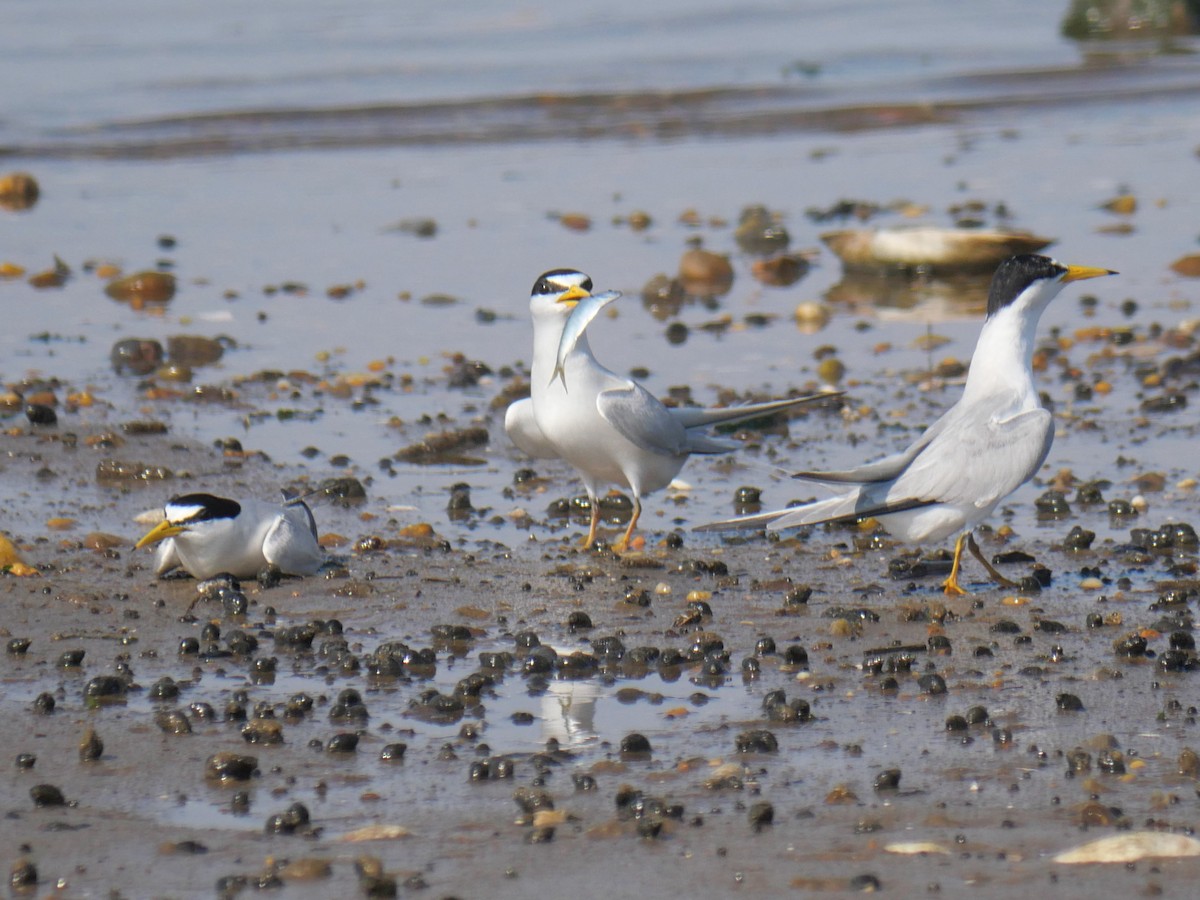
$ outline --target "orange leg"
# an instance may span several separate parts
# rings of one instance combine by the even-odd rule
[[[593,496],[590,499],[590,524],[588,533],[582,545],[582,549],[587,550],[592,548],[595,543],[599,524],[600,514],[598,499]]]
[[[943,590],[946,595],[964,595],[969,593],[958,584],[958,574],[960,570],[962,554],[967,541],[970,536],[970,532],[966,532],[958,538],[956,542],[951,571],[949,575],[942,585]]]
[[[975,557],[983,566],[993,581],[1002,586],[1010,588],[1017,588],[1019,584],[1007,578],[1002,574],[985,558],[973,537],[973,534],[968,533],[968,540],[967,547]]]
[[[635,496],[634,501],[634,511],[628,526],[623,536],[613,548],[614,551],[620,553],[626,551],[639,520],[642,510],[640,499]]]

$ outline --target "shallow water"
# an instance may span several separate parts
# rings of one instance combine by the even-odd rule
[[[1079,807],[1095,792],[1138,827],[1195,828],[1191,782],[1175,773],[1180,748],[1195,745],[1192,673],[1162,674],[1154,661],[1115,658],[1113,640],[1158,618],[1146,607],[1194,561],[1194,551],[1143,559],[1125,548],[1131,528],[1197,520],[1194,410],[1146,413],[1141,401],[1171,390],[1193,397],[1188,378],[1147,389],[1136,369],[1190,352],[1151,333],[1192,321],[1200,287],[1168,267],[1196,247],[1196,42],[1077,45],[1058,36],[1059,9],[1031,2],[986,11],[950,3],[640,4],[407,5],[199,4],[161,8],[129,3],[12,6],[0,38],[0,78],[13,85],[0,125],[3,168],[33,171],[43,192],[32,211],[0,214],[0,258],[38,271],[60,256],[75,272],[62,289],[35,291],[21,279],[1,283],[0,382],[52,377],[97,399],[40,433],[14,415],[0,438],[0,524],[47,573],[35,582],[4,578],[7,633],[35,639],[28,658],[5,657],[0,710],[35,727],[7,731],[4,752],[39,751],[36,770],[3,781],[8,862],[29,842],[42,866],[80,895],[210,895],[217,875],[254,872],[265,856],[331,855],[342,892],[354,891],[350,848],[333,839],[369,821],[411,825],[410,841],[367,845],[392,871],[419,871],[441,893],[493,895],[674,893],[779,895],[798,879],[876,873],[889,891],[921,894],[932,883],[994,897],[1051,884],[1057,896],[1188,888],[1194,863],[1146,863],[1114,873],[1056,871],[1047,856],[1114,828],[1079,829]],[[954,655],[925,654],[893,695],[860,669],[864,648],[923,643],[938,626],[900,613],[939,600],[931,579],[908,584],[885,575],[900,546],[856,549],[850,531],[819,531],[777,544],[686,533],[691,526],[732,514],[735,487],[758,484],[770,506],[815,493],[786,472],[875,458],[906,444],[958,396],[929,373],[944,357],[970,358],[986,285],[853,278],[822,248],[810,273],[788,289],[756,283],[731,228],[745,205],[763,202],[787,224],[793,249],[818,248],[826,224],[805,215],[847,198],[928,206],[920,221],[949,225],[951,205],[981,200],[985,216],[1053,237],[1059,259],[1120,270],[1121,276],[1067,289],[1043,318],[1042,339],[1079,337],[1038,375],[1060,422],[1049,464],[992,521],[1055,572],[1051,589],[1022,606],[979,582],[944,624]],[[325,679],[303,654],[283,654],[274,684],[251,684],[244,659],[220,671],[175,655],[201,623],[180,619],[190,586],[154,583],[128,545],[108,560],[78,547],[88,530],[136,537],[135,514],[186,488],[259,493],[348,473],[368,483],[361,508],[317,507],[321,531],[354,539],[426,520],[451,549],[396,545],[378,556],[336,548],[360,594],[320,578],[253,596],[288,624],[338,616],[361,653],[388,639],[423,645],[431,623],[466,620],[482,632],[462,659],[440,658],[435,686],[448,691],[482,650],[505,649],[521,627],[566,650],[588,646],[562,623],[577,608],[627,643],[685,648],[691,630],[673,626],[688,589],[707,589],[734,668],[720,683],[693,684],[695,674],[551,682],[541,694],[512,672],[484,698],[483,741],[518,760],[514,781],[468,783],[475,743],[406,715],[421,680],[371,690],[360,677]],[[693,460],[680,475],[692,488],[648,498],[649,571],[571,551],[583,527],[547,516],[549,501],[581,490],[566,465],[536,464],[544,488],[507,493],[524,458],[506,442],[494,400],[529,360],[528,288],[541,271],[569,264],[626,295],[589,333],[598,356],[617,372],[642,367],[655,394],[686,384],[703,404],[725,389],[771,395],[817,387],[817,348],[837,348],[852,416],[818,411],[725,461]],[[182,739],[160,735],[144,695],[100,712],[83,708],[82,685],[126,652],[143,686],[167,673],[216,706],[240,687],[260,702],[361,688],[373,713],[358,755],[337,760],[309,745],[340,730],[321,708],[275,749],[248,748],[224,721]],[[180,334],[232,339],[219,364],[197,368],[190,386],[114,374],[107,359],[114,341]],[[732,256],[736,277],[730,293],[657,319],[639,296],[653,274],[672,273],[692,237]],[[511,797],[550,736],[571,753],[546,785],[575,818],[549,846],[526,844]],[[623,783],[682,802],[708,826],[678,826],[660,843],[638,841],[629,822],[614,824],[614,791]],[[139,311],[109,299],[85,261],[113,261],[128,272],[169,262],[180,288],[166,308]],[[1039,521],[1033,502],[1061,468],[1084,480],[1109,479],[1105,499],[1145,497],[1136,520],[1074,502],[1068,519]],[[477,464],[378,464],[429,432],[479,423],[491,432]],[[779,734],[781,753],[747,762],[758,791],[709,792],[700,773],[732,758],[735,734],[766,726]],[[229,791],[202,782],[203,759],[231,748],[263,757],[248,818],[228,814]],[[1067,778],[1062,754],[1107,734],[1140,766],[1133,777]],[[799,678],[768,662],[758,681],[744,682],[738,667],[760,633],[808,646],[813,672]],[[170,465],[180,476],[159,484],[98,483],[95,465],[107,456]],[[298,799],[310,805],[323,839],[264,837],[263,819]],[[784,728],[763,721],[760,698],[775,686],[812,701],[816,721]],[[980,702],[1016,739],[1008,745],[975,728],[970,743],[945,735],[944,720]],[[84,441],[147,417],[167,422],[169,435],[92,448]],[[826,610],[851,603],[881,615],[851,638],[833,636]],[[945,857],[892,857],[881,845],[908,838],[938,840],[957,852]],[[30,811],[28,786],[60,782],[78,809]],[[445,369],[456,352],[493,370],[472,387],[451,388]],[[810,610],[779,616],[784,577],[816,587]],[[675,566],[694,557],[727,559],[736,582],[682,574]],[[78,737],[92,723],[110,746],[99,767],[77,764]],[[655,744],[651,761],[620,762],[615,745],[635,729]],[[745,807],[764,796],[776,803],[779,827],[754,836]],[[813,299],[832,311],[821,332],[802,333],[791,313]],[[210,857],[159,856],[158,841],[202,837]],[[1094,550],[1076,557],[1058,546],[1075,523],[1098,533]],[[229,461],[210,445],[230,435],[270,458]],[[448,517],[448,490],[465,481],[479,516]],[[56,670],[54,657],[76,643],[90,654],[79,676]],[[899,795],[875,794],[872,779],[893,765],[905,772]],[[1136,215],[1118,218],[1100,206],[1125,189],[1140,200]],[[930,667],[947,677],[947,696],[921,694],[914,678]],[[626,608],[625,590],[665,585],[649,611]],[[381,766],[377,749],[394,738],[411,744],[401,767]],[[575,795],[567,781],[572,770],[596,771],[601,790]],[[31,697],[57,692],[61,713],[31,720]],[[234,390],[233,399],[201,403],[187,397],[197,384]],[[122,851],[96,855],[84,841],[104,826]],[[432,239],[393,228],[417,216],[437,220]],[[988,630],[1001,617],[1018,621],[1028,645]],[[1086,629],[1091,611],[1124,613],[1124,625]],[[1112,579],[1098,593],[1080,588],[1086,565]],[[640,209],[654,221],[643,233],[613,220]],[[1087,712],[1059,713],[1054,696],[1077,693]],[[843,807],[825,801],[839,782],[861,798]],[[321,884],[289,884],[287,896],[328,896]],[[1113,389],[1080,400],[1076,385],[1100,379]],[[565,229],[559,213],[589,215],[587,232]],[[1079,329],[1133,329],[1128,344]],[[667,552],[657,540],[678,527],[685,549]],[[1143,490],[1135,476],[1163,473],[1162,491]],[[1034,628],[1045,617],[1069,625],[1061,636]],[[52,515],[77,520],[65,534],[48,530]],[[670,323],[689,327],[684,343],[666,340]],[[182,396],[152,399],[153,384]]]

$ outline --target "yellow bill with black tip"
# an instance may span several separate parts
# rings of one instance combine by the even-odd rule
[[[1060,280],[1064,283],[1089,279],[1102,276],[1119,274],[1116,271],[1100,268],[1069,265],[1066,273],[1062,275]]]
[[[168,520],[163,520],[137,542],[134,549],[139,549],[143,547],[155,544],[165,539],[179,534],[186,530],[185,527],[173,524]]]

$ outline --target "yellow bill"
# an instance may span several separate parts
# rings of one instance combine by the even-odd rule
[[[165,539],[179,534],[186,530],[185,527],[173,524],[167,520],[163,520],[137,542],[134,549],[139,549],[143,547],[155,544]]]
[[[1065,274],[1061,276],[1061,282],[1066,283],[1104,276],[1118,274],[1116,271],[1100,268],[1069,265]]]

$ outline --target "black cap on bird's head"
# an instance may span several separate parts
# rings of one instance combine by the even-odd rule
[[[216,519],[234,519],[241,511],[241,506],[234,500],[205,493],[191,493],[172,497],[166,502],[165,509],[168,520],[176,524],[191,523]]]
[[[232,520],[241,513],[241,506],[236,501],[204,493],[192,493],[171,497],[164,506],[164,519],[136,543],[135,550],[183,533],[199,523],[220,520]]]
[[[1029,287],[1039,282],[1056,282],[1060,284],[1117,273],[1109,269],[1064,265],[1049,257],[1035,254],[1023,254],[1010,257],[1001,262],[994,275],[990,285],[987,308],[988,318],[1013,304]]]
[[[555,297],[557,302],[572,303],[590,296],[593,286],[591,278],[577,269],[561,268],[545,272],[537,279],[531,293],[532,297]]]

